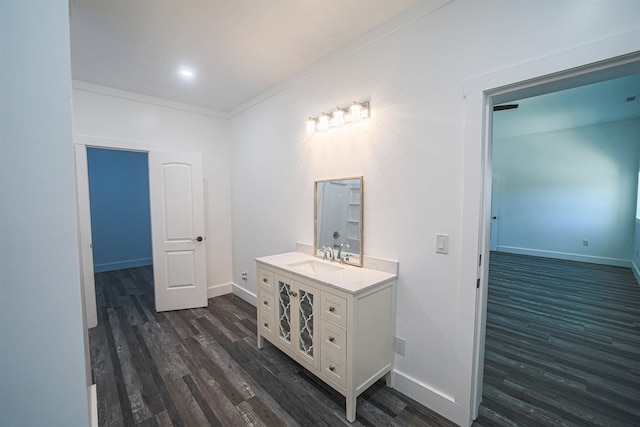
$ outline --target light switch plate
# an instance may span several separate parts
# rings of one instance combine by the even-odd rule
[[[449,238],[448,234],[443,234],[439,233],[437,234],[436,235],[436,253],[447,254],[448,254],[449,248]]]

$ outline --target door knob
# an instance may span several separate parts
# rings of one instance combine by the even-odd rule
[[[195,241],[199,242],[203,241],[203,237],[202,236],[198,236],[195,240],[194,238]]]

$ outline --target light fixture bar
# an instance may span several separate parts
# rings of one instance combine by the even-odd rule
[[[350,106],[342,108],[338,107],[331,113],[322,113],[317,117],[309,117],[307,120],[307,133],[312,134],[316,132],[325,131],[333,127],[338,127],[351,122],[356,122],[370,117],[370,105],[369,101],[358,102],[354,101]]]

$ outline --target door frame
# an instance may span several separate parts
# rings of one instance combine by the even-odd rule
[[[85,301],[84,300],[86,320],[88,329],[96,327],[98,323],[95,287],[90,208],[87,155],[86,148],[111,149],[125,151],[132,151],[148,153],[153,148],[148,144],[124,140],[78,135],[74,135],[74,142],[75,161],[76,173],[77,201],[79,240],[80,273],[81,285],[84,289]]]
[[[465,132],[464,164],[463,232],[461,286],[461,297],[459,315],[458,354],[472,357],[461,362],[470,369],[461,369],[457,383],[460,402],[463,406],[469,405],[469,425],[477,416],[482,397],[488,281],[489,235],[491,219],[492,157],[492,119],[493,105],[624,76],[640,72],[640,50],[637,42],[640,38],[640,30],[635,30],[606,39],[591,43],[557,54],[486,75],[467,80],[464,85],[465,107],[467,120]]]
[[[501,207],[499,204],[501,200],[502,192],[502,180],[500,176],[492,175],[490,202],[490,212],[491,218],[489,235],[490,243],[490,251],[497,251],[499,246],[499,221],[501,214]]]

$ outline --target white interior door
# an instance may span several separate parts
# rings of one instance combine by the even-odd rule
[[[150,150],[148,159],[149,163],[149,180],[155,297],[156,311],[165,311],[207,306],[206,267],[205,263],[203,181],[201,153],[154,152]]]
[[[86,324],[87,328],[95,328],[98,324],[94,274],[91,226],[87,155],[85,145],[74,145],[76,168],[77,201],[80,257],[81,279],[84,290]]]

